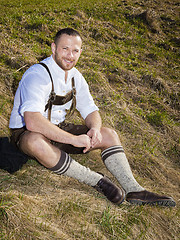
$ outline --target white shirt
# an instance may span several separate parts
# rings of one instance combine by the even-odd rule
[[[31,112],[40,112],[43,116],[47,118],[48,109],[45,113],[45,106],[49,98],[50,93],[52,88],[50,77],[47,71],[44,67],[39,64],[35,64],[28,69],[24,74],[20,82],[14,98],[14,106],[11,114],[9,126],[11,128],[20,128],[25,125],[24,118],[24,112],[28,111]],[[68,77],[65,83],[65,71],[59,67],[51,56],[47,58],[42,61],[47,65],[51,73],[53,80],[55,93],[62,96],[72,90],[72,84],[71,80],[73,76],[75,81],[76,95],[76,108],[84,119],[92,112],[98,110],[98,107],[96,106],[90,93],[88,85],[81,73],[75,68],[68,71]],[[57,106],[53,104],[51,115],[51,123],[57,124],[65,120],[66,111],[65,110],[70,108],[72,100],[64,105]]]

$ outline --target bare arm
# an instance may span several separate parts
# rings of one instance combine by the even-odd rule
[[[59,128],[44,117],[43,117],[41,113],[37,112],[25,112],[24,114],[24,118],[26,126],[26,127],[29,131],[34,132],[40,133],[49,139],[54,141],[63,143],[68,144],[72,144],[73,146],[80,147],[84,147],[85,149],[85,153],[90,147],[90,138],[86,135],[85,134],[83,135],[76,136],[65,131]]]
[[[85,122],[86,125],[89,129],[94,128],[98,129],[100,130],[102,126],[102,121],[100,115],[98,111],[95,111],[93,112],[86,117]]]

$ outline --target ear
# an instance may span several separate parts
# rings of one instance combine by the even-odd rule
[[[51,44],[51,49],[53,54],[55,54],[56,46],[54,42]]]

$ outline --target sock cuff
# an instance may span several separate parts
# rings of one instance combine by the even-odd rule
[[[115,154],[118,153],[124,153],[123,147],[121,146],[116,145],[118,146],[113,146],[106,149],[101,153],[102,158],[103,162],[110,156]]]
[[[61,150],[61,156],[59,162],[53,167],[48,169],[56,173],[57,174],[61,174],[65,173],[68,169],[72,161],[72,159],[68,154]]]

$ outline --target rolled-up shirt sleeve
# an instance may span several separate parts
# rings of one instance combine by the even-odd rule
[[[90,95],[89,87],[83,76],[81,76],[81,84],[78,84],[78,86],[76,90],[77,91],[76,100],[76,107],[77,109],[80,113],[84,120],[91,112],[98,111],[99,109],[94,102],[94,101],[91,94]]]
[[[40,76],[37,72],[35,73],[30,73],[28,76],[27,74],[24,81],[22,81],[20,91],[20,98],[21,103],[20,105],[19,112],[23,118],[24,116],[24,112],[28,111],[33,112],[40,112],[42,115],[44,112],[46,102],[47,104],[47,100],[49,93],[49,87],[47,83],[47,81],[42,81],[42,76]]]

